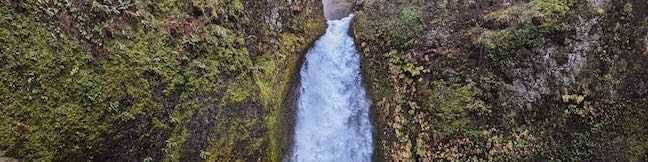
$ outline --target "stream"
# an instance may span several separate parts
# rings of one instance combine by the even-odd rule
[[[337,20],[328,20],[326,32],[306,54],[306,60],[300,72],[301,78],[300,96],[298,100],[298,106],[293,151],[289,161],[309,162],[316,161],[329,161],[333,162],[346,161],[371,161],[373,150],[372,129],[369,117],[369,108],[370,104],[365,91],[360,74],[359,57],[356,51],[353,38],[349,34],[349,29],[354,15],[352,14],[347,17]]]

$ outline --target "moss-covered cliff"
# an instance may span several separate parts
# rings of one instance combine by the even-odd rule
[[[284,98],[290,83],[290,78],[303,52],[325,27],[320,1],[312,0],[281,1],[275,0],[254,1],[250,0],[166,0],[160,1],[138,0],[25,1],[3,0],[0,6],[0,123],[0,152],[7,156],[30,161],[84,161],[88,160],[131,161],[196,161],[200,160],[219,161],[278,161],[286,150],[286,129],[281,126],[287,120],[282,118]]]
[[[648,3],[643,0],[536,0],[510,1],[491,0],[481,1],[406,1],[362,0],[360,6],[354,31],[362,58],[363,74],[374,102],[373,113],[378,159],[401,161],[482,161],[528,161],[644,161],[648,160],[648,92],[646,88],[648,80]]]
[[[296,87],[291,87],[302,54],[325,27],[321,2],[316,0],[75,0],[50,0],[28,1],[2,0],[0,9],[0,156],[34,161],[279,161],[289,148],[291,129],[291,116]],[[413,161],[648,161],[648,7],[646,0],[561,0],[407,1],[359,0],[354,32],[362,61],[363,76],[373,102],[372,109],[375,130],[376,160]]]

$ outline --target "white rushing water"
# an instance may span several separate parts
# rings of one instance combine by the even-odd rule
[[[325,161],[337,162],[350,161],[358,162],[365,161],[370,161],[373,149],[371,126],[368,113],[369,109],[369,103],[361,79],[359,68],[359,60],[352,37],[348,34],[353,15],[339,20],[329,20],[326,32],[307,53],[305,62],[301,70],[301,85],[298,112],[294,137],[295,141],[291,160],[308,162]]]

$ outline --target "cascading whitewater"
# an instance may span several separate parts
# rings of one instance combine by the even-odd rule
[[[359,69],[359,57],[356,52],[354,41],[348,33],[353,14],[340,20],[329,20],[326,32],[307,53],[305,62],[300,72],[301,76],[301,84],[297,118],[295,131],[293,152],[290,157],[291,161],[303,161],[307,162],[316,161],[370,161],[373,150],[371,127],[368,113],[370,105],[363,86]]]

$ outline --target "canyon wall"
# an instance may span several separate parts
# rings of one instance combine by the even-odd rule
[[[67,1],[23,1],[3,0],[0,9],[0,113],[0,155],[28,161],[223,161],[280,161],[287,148],[284,112],[282,104],[299,60],[308,47],[324,30],[325,24],[321,1],[309,0],[278,1],[274,0],[231,0],[219,1],[197,0],[182,1],[176,0],[151,1],[147,0]]]
[[[359,4],[354,31],[361,54],[363,73],[373,103],[372,107],[377,149],[376,160],[401,161],[483,161],[647,161],[648,94],[645,87],[648,80],[647,70],[648,4],[643,0],[587,1],[583,0],[465,1],[406,1],[366,0]]]

